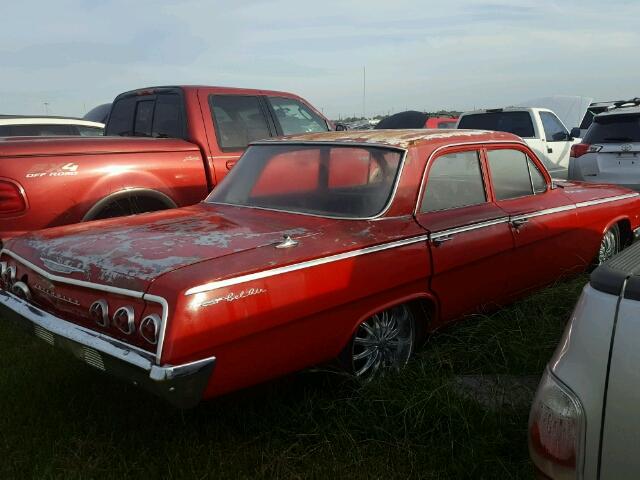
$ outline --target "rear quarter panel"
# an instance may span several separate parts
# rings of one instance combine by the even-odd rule
[[[122,190],[136,188],[156,190],[172,198],[179,207],[200,202],[207,194],[206,179],[199,151],[195,147],[193,151],[97,154],[11,158],[0,159],[2,175],[15,180],[23,187],[29,204],[28,211],[18,216],[0,218],[4,226],[0,228],[0,239],[9,228],[13,231],[28,231],[81,221],[90,208],[100,200]]]

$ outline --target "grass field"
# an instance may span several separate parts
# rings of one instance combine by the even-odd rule
[[[526,448],[527,406],[508,406],[498,411],[486,409],[454,387],[455,375],[540,375],[553,350],[585,280],[584,276],[558,284],[490,316],[473,316],[432,336],[403,373],[360,388],[339,375],[323,372],[305,372],[202,404],[193,410],[179,411],[138,390],[108,377],[0,321],[0,478],[336,478],[409,478],[432,479],[467,478],[533,478]]]

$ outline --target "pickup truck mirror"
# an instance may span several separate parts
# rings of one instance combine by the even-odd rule
[[[336,123],[335,126],[335,130],[338,131],[344,131],[348,130],[348,129],[347,125],[340,123]]]
[[[580,138],[581,138],[582,135],[581,130],[579,127],[575,127],[571,129],[571,131],[570,135],[571,139]]]

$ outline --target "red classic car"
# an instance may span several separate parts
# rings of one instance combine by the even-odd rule
[[[335,358],[358,377],[369,378],[385,368],[399,368],[407,362],[419,340],[428,332],[468,312],[507,301],[610,256],[632,240],[639,223],[640,194],[613,186],[552,181],[539,160],[521,139],[508,133],[455,130],[377,131],[304,134],[254,143],[216,190],[201,204],[178,209],[43,230],[9,240],[1,253],[0,318],[13,318],[45,341],[68,350],[89,364],[151,389],[180,407]]]

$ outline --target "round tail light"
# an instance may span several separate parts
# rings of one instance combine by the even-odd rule
[[[155,345],[158,341],[159,328],[160,324],[160,317],[156,314],[151,314],[143,319],[140,325],[140,335],[148,342]]]
[[[0,275],[3,283],[7,286],[10,286],[15,281],[16,275],[16,267],[12,265],[8,265],[4,261],[1,267],[1,271]]]
[[[114,314],[113,319],[114,325],[121,331],[126,334],[129,335],[133,333],[135,329],[134,318],[134,311],[132,307],[127,306],[119,308]]]
[[[102,327],[107,327],[109,323],[108,308],[108,303],[104,300],[98,300],[92,304],[89,310],[90,315],[96,324]]]

